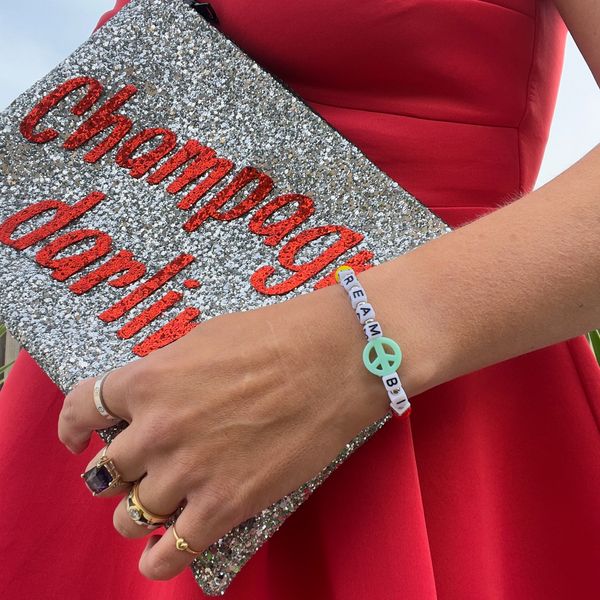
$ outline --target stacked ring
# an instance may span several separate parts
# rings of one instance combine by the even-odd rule
[[[127,512],[130,517],[136,524],[152,529],[161,525],[167,521],[171,515],[158,515],[153,513],[144,507],[140,501],[138,494],[138,488],[141,480],[137,480],[133,485],[129,492],[127,499]]]
[[[125,482],[111,459],[106,456],[108,446],[105,446],[97,463],[87,471],[80,475],[94,496],[99,494],[107,489],[115,487]]]
[[[180,537],[175,528],[175,524],[173,522],[172,529],[175,540],[176,549],[180,551],[184,551],[194,555],[200,554],[200,551],[193,550],[188,543],[184,538]]]

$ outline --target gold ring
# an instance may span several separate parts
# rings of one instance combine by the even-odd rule
[[[200,551],[196,551],[191,548],[186,540],[178,535],[175,528],[175,524],[173,524],[172,527],[173,534],[175,538],[175,545],[178,551],[184,551],[194,555],[197,555],[201,553]]]
[[[106,490],[129,482],[125,482],[111,459],[106,456],[108,446],[105,446],[97,463],[87,471],[81,474],[81,476],[89,489],[95,496]]]
[[[127,513],[133,521],[139,525],[149,528],[156,528],[168,520],[171,515],[158,515],[145,508],[140,501],[138,494],[138,488],[141,480],[137,480],[133,485],[127,497]]]

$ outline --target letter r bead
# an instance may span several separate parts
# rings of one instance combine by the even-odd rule
[[[340,282],[344,289],[348,292],[351,287],[357,283],[357,280],[353,271],[349,269],[342,269],[339,273]]]

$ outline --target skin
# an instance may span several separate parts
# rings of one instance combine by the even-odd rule
[[[143,478],[138,492],[142,502],[152,512],[167,515],[186,502],[176,528],[195,550],[202,550],[237,525],[318,474],[360,430],[383,416],[390,406],[382,383],[360,364],[365,338],[343,289],[338,285],[255,310],[214,317],[171,345],[113,371],[104,384],[104,398],[111,411],[131,423],[114,441],[107,452],[128,482]],[[495,363],[570,338],[600,326],[600,244],[596,243],[600,214],[600,148],[596,147],[572,167],[543,187],[413,251],[368,270],[359,276],[386,335],[400,342],[405,356],[399,372],[409,398],[451,379]],[[58,437],[72,453],[84,452],[93,431],[108,425],[97,412],[92,401],[93,377],[80,382],[66,395],[58,424]],[[600,3],[595,0],[556,0],[556,4],[595,77],[600,83]],[[151,579],[168,579],[183,571],[195,556],[176,550],[171,531],[151,535],[138,564],[142,574]],[[123,496],[114,513],[114,527],[124,536],[134,538],[148,536],[148,530],[135,524],[124,511],[128,484],[99,495]]]

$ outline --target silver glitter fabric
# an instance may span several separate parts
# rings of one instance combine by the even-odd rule
[[[181,0],[134,0],[65,61],[20,97],[0,117],[0,223],[4,225],[18,211],[47,199],[58,199],[71,206],[95,190],[106,195],[104,200],[61,229],[22,250],[0,242],[0,315],[8,328],[63,391],[68,391],[78,380],[136,359],[135,346],[181,313],[182,306],[200,309],[199,322],[226,312],[247,310],[314,290],[315,283],[360,250],[373,252],[373,265],[391,259],[451,230],[447,225],[371,163],[363,154]],[[330,465],[303,486],[229,532],[193,561],[191,569],[205,594],[221,595],[243,565],[335,468],[391,418],[390,413],[362,431]],[[192,233],[183,229],[183,224],[231,181],[244,166],[256,169],[272,178],[273,188],[257,208],[281,194],[304,194],[314,201],[314,213],[273,246],[248,227],[257,207],[231,220],[208,219]],[[82,294],[73,293],[68,286],[98,268],[123,248],[148,267],[142,283],[183,252],[196,259],[128,312],[128,316],[107,323],[98,317],[141,282],[113,288],[104,281]],[[179,172],[154,185],[147,179],[189,140],[196,140],[236,166],[190,210],[177,206],[190,188],[171,194],[167,189]],[[294,272],[283,267],[280,252],[293,237],[309,228],[340,224],[365,237],[327,265],[322,256],[332,241],[328,235],[302,246],[291,262],[297,265],[323,263],[320,271],[281,295],[263,292],[250,282],[251,275],[266,264],[275,268],[266,285],[284,283]],[[136,86],[137,92],[113,112],[130,120],[133,127],[120,143],[93,163],[83,157],[110,135],[115,124],[73,151],[62,146],[66,139],[104,103],[127,85]],[[92,248],[93,239],[41,259],[39,251],[63,235],[86,228],[107,233],[113,241],[110,252],[61,280],[52,277],[54,261]],[[102,83],[103,93],[82,115],[71,111],[84,96],[85,87],[73,92],[47,111],[32,130],[36,134],[52,128],[58,133],[52,141],[33,142],[26,139],[20,126],[38,103],[64,82],[83,76]],[[117,160],[119,151],[134,136],[146,128],[164,128],[176,135],[177,146],[139,178]],[[126,340],[116,335],[127,319],[138,317],[169,290],[183,294],[183,304],[167,308],[137,333]],[[12,233],[12,240],[37,230],[54,212],[27,221]],[[158,137],[129,156],[146,155],[161,142]],[[116,427],[99,432],[109,443],[120,429]],[[241,202],[241,193],[221,208],[223,212]],[[181,286],[192,278],[201,282],[201,286]]]

